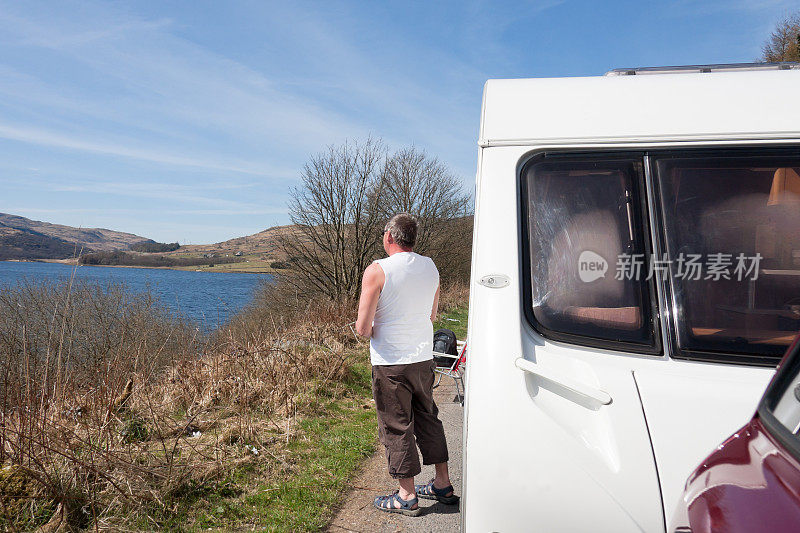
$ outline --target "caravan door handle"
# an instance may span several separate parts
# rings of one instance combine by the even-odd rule
[[[612,401],[612,397],[606,392],[600,389],[585,384],[563,375],[556,371],[544,368],[537,364],[520,357],[515,360],[515,366],[519,369],[561,386],[586,399],[601,405],[609,405]]]

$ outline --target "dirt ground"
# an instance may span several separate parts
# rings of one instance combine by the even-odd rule
[[[461,518],[458,505],[445,505],[432,500],[419,499],[422,514],[416,518],[379,511],[372,506],[375,496],[392,493],[397,487],[387,471],[384,448],[379,443],[377,452],[366,461],[357,477],[352,481],[350,490],[327,530],[332,533],[350,532],[367,533],[421,532],[459,532]],[[444,425],[449,451],[450,460],[449,465],[451,478],[456,494],[461,495],[462,437],[463,408],[455,398],[456,390],[451,379],[445,378],[442,383],[434,392],[434,397],[440,410],[440,418]],[[415,482],[424,483],[433,478],[433,466],[423,466],[423,471]]]

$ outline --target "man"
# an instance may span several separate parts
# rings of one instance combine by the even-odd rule
[[[383,245],[388,257],[373,262],[364,272],[356,328],[359,334],[370,339],[373,394],[377,411],[380,441],[386,448],[389,474],[399,482],[399,490],[390,495],[376,497],[374,504],[379,510],[415,516],[419,514],[418,497],[454,504],[458,501],[450,482],[447,464],[448,452],[442,423],[438,418],[438,409],[432,397],[435,364],[432,357],[433,322],[436,316],[439,296],[439,274],[432,260],[413,252],[417,231],[416,218],[401,212],[388,222],[383,233]],[[423,464],[435,464],[435,478],[425,485],[414,485],[414,477],[422,471],[416,445],[422,452]]]

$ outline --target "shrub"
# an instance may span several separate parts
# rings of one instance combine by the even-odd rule
[[[344,395],[351,362],[346,348],[358,341],[348,326],[352,311],[331,304],[306,306],[280,318],[253,306],[210,338],[199,338],[191,325],[171,317],[147,295],[131,295],[119,286],[104,287],[66,283],[29,285],[0,291],[0,478],[0,522],[12,530],[33,529],[46,523],[47,530],[67,530],[96,525],[103,529],[129,530],[144,522],[157,530],[166,523],[187,492],[222,480],[235,469],[252,462],[268,460],[269,454],[255,454],[279,435],[289,439],[297,430],[296,417],[319,408],[307,397],[321,389]],[[10,511],[12,501],[25,501],[26,515]]]
[[[133,254],[121,251],[113,251],[109,252],[100,252],[81,255],[79,259],[79,263],[85,265],[107,265],[130,266],[161,267],[200,266],[208,263],[208,259],[199,257],[193,258],[178,257],[150,254]],[[215,254],[216,263],[234,263],[244,261],[244,257],[219,257]]]
[[[147,440],[148,436],[148,430],[145,422],[138,418],[132,418],[125,423],[120,432],[124,442],[127,443],[139,442]]]
[[[146,294],[130,295],[120,286],[100,286],[78,283],[25,284],[18,288],[0,290],[0,522],[10,530],[31,530],[46,523],[46,531],[94,527],[103,530],[161,529],[174,519],[175,509],[203,488],[225,482],[234,471],[270,460],[271,453],[253,453],[289,440],[298,430],[298,417],[312,415],[333,399],[349,393],[355,375],[367,379],[356,367],[354,354],[362,355],[365,342],[350,329],[356,313],[356,300],[332,301],[323,296],[304,298],[281,281],[263,285],[252,304],[208,338],[199,338],[193,326],[171,316]],[[442,307],[447,308],[466,296],[466,288],[443,288]]]
[[[159,253],[175,251],[180,248],[179,243],[161,243],[150,241],[143,241],[145,242],[136,243],[130,246],[130,250],[138,252],[149,253]]]

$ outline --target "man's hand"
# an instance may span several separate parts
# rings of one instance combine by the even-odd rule
[[[378,263],[372,263],[365,271],[362,280],[362,285],[358,313],[358,317],[356,321],[355,329],[358,334],[364,337],[371,337],[372,333],[372,326],[380,293],[384,284],[385,276],[383,270]]]

